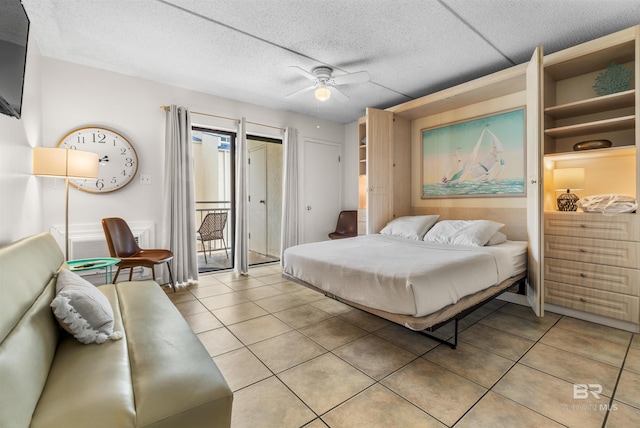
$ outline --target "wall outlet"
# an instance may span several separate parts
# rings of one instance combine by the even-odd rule
[[[151,183],[151,175],[147,174],[140,174],[140,182],[141,184],[150,185]]]

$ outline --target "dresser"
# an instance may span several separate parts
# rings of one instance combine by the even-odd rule
[[[633,214],[607,214],[564,212],[544,212],[544,304],[551,304],[636,325],[640,326],[640,216]]]

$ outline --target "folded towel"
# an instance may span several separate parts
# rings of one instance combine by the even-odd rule
[[[578,206],[585,212],[616,213],[628,213],[636,211],[638,205],[636,199],[630,196],[625,195],[607,194],[600,195],[595,195],[584,197],[578,202]]]

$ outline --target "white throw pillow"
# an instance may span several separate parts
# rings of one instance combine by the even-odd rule
[[[485,245],[488,246],[497,245],[506,242],[507,238],[506,235],[500,232],[496,232],[489,240]]]
[[[445,220],[437,223],[428,231],[424,238],[424,241],[437,243],[448,244],[474,246],[484,246],[489,240],[504,224],[486,220]]]
[[[407,216],[397,218],[389,222],[380,232],[380,234],[407,238],[417,240],[421,240],[427,231],[437,222],[439,215],[425,215],[421,216]]]
[[[102,343],[109,339],[116,340],[122,338],[122,332],[113,332],[114,320],[113,311],[107,297],[93,285],[78,275],[66,269],[61,269],[58,274],[56,285],[56,296],[50,305],[60,325],[80,342],[85,344],[94,343]]]

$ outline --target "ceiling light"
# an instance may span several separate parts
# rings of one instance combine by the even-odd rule
[[[325,85],[320,85],[315,91],[315,98],[320,101],[324,101],[328,100],[331,96],[331,92],[329,88]]]

